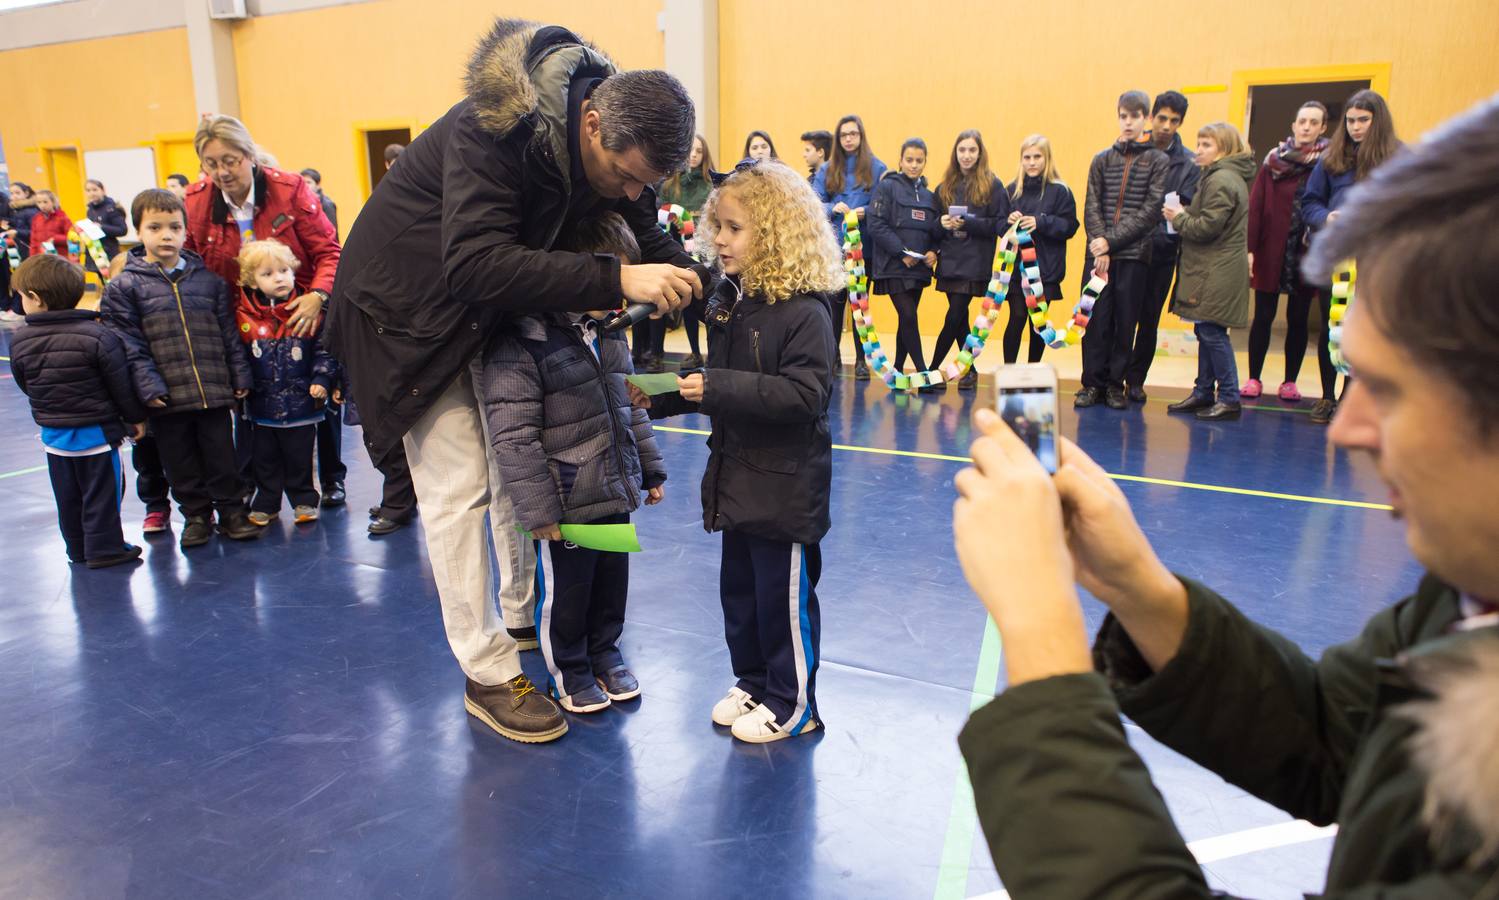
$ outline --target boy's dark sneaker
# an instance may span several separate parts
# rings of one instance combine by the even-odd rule
[[[88,559],[85,564],[89,569],[99,569],[118,565],[138,560],[142,554],[142,547],[126,543],[122,552],[107,556]]]
[[[519,650],[525,651],[537,649],[539,645],[538,635],[535,627],[507,628],[507,632],[515,641]]]
[[[619,665],[595,676],[599,686],[611,701],[624,701],[639,697],[641,692],[639,682],[626,666]]]
[[[566,719],[553,701],[538,691],[530,680],[523,674],[501,685],[485,686],[470,679],[466,680],[464,704],[468,713],[506,738],[525,743],[541,743],[556,740],[565,734],[568,729]]]
[[[1101,393],[1097,388],[1085,387],[1077,391],[1074,397],[1074,408],[1083,408],[1090,407],[1097,404],[1101,398]]]
[[[578,693],[569,695],[563,695],[560,702],[563,709],[576,714],[585,714],[601,711],[608,708],[612,704],[609,697],[598,685],[590,685]]]
[[[1110,409],[1119,410],[1124,410],[1128,408],[1128,402],[1125,393],[1121,388],[1111,387],[1107,391],[1105,397],[1105,403]]]
[[[225,516],[221,514],[218,529],[221,534],[233,540],[242,541],[258,539],[263,533],[263,529],[252,522],[245,511],[241,510]]]
[[[208,516],[190,516],[186,518],[180,541],[181,548],[197,547],[208,543],[212,534],[212,526]]]

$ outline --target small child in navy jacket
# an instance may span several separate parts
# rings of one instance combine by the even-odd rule
[[[15,333],[11,345],[11,370],[16,383],[29,398],[35,422],[41,426],[62,534],[70,561],[97,569],[133,561],[141,556],[141,548],[124,542],[120,514],[123,479],[118,448],[127,431],[135,438],[143,436],[146,413],[135,394],[122,341],[92,311],[76,309],[85,291],[83,270],[62,256],[38,255],[27,259],[14,273],[13,287],[21,295],[27,322]]]
[[[536,631],[549,673],[550,691],[570,713],[591,713],[639,696],[641,688],[618,647],[624,624],[629,578],[629,553],[593,550],[562,540],[561,524],[626,524],[642,500],[652,506],[663,498],[666,472],[646,413],[632,407],[624,378],[634,372],[623,331],[605,332],[600,329],[605,312],[536,314],[514,317],[484,354],[479,389],[494,456],[518,522],[538,538],[537,555],[540,574],[535,611]],[[624,264],[639,263],[638,242],[620,215],[608,213],[581,221],[563,240],[563,250],[619,256]]]
[[[734,172],[709,199],[702,220],[706,241],[727,276],[708,303],[709,355],[706,371],[679,378],[680,392],[647,397],[632,386],[632,398],[655,418],[697,410],[711,417],[710,455],[702,487],[705,529],[724,532],[719,586],[731,661],[737,682],[713,710],[712,719],[741,740],[760,744],[806,733],[822,726],[814,693],[820,655],[820,613],[815,589],[822,569],[819,542],[830,527],[831,442],[827,414],[836,354],[828,301],[824,294],[844,285],[841,261],[817,198],[802,177],[778,161],[767,160]]]
[[[295,337],[287,327],[291,312],[288,302],[296,291],[294,273],[300,262],[289,247],[273,239],[248,242],[239,252],[240,288],[234,312],[240,340],[245,344],[253,382],[247,408],[255,424],[251,459],[256,491],[250,505],[249,521],[261,527],[278,518],[283,492],[292,505],[296,525],[317,521],[320,498],[313,480],[313,452],[319,423],[323,421],[331,391],[334,404],[341,401],[338,366],[320,342],[321,318],[310,336]]]

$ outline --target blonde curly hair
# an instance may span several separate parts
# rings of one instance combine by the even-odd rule
[[[245,287],[255,287],[255,270],[265,262],[283,263],[294,271],[300,266],[300,261],[291,249],[281,242],[270,239],[251,241],[244,245],[238,254],[237,261],[240,268],[240,284]]]
[[[710,196],[701,215],[701,237],[698,244],[716,264],[717,251],[713,240],[720,226],[717,210],[722,197],[729,193],[746,208],[752,230],[749,252],[741,262],[740,283],[744,291],[773,303],[799,294],[840,289],[845,283],[842,259],[828,219],[805,177],[778,160],[766,160],[733,173]]]

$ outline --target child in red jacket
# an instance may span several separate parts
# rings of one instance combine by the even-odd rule
[[[36,205],[38,211],[31,224],[30,255],[44,253],[44,245],[50,242],[58,253],[67,254],[67,234],[73,227],[73,223],[67,213],[61,209],[57,196],[50,190],[36,191]]]

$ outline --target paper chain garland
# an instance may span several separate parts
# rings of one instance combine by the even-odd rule
[[[1059,334],[1047,320],[1048,303],[1040,275],[1036,248],[1029,232],[1016,224],[1007,231],[996,247],[992,274],[981,310],[974,320],[955,360],[937,369],[907,374],[896,371],[882,348],[869,307],[868,281],[857,214],[852,211],[845,214],[843,248],[849,300],[856,310],[855,331],[868,364],[891,389],[909,391],[960,379],[973,365],[989,338],[999,306],[1004,303],[1018,260],[1021,264],[1021,284],[1031,326],[1053,350],[1077,343],[1085,332],[1095,303],[1108,281],[1096,273],[1085,287],[1065,332]]]
[[[669,233],[673,224],[677,225],[685,251],[696,259],[700,259],[697,251],[695,234],[696,230],[692,211],[686,209],[679,204],[668,204],[662,206],[658,211],[658,223],[663,230]]]
[[[1345,375],[1349,374],[1349,367],[1342,355],[1340,348],[1342,332],[1342,323],[1355,296],[1356,264],[1351,260],[1334,270],[1329,318],[1328,344],[1331,362],[1339,372]]]
[[[92,258],[101,280],[107,284],[109,277],[109,259],[102,246],[103,232],[101,227],[91,220],[83,219],[75,223],[75,230],[69,233],[70,254],[76,256],[80,264],[84,263],[84,250],[75,247],[77,243],[87,250],[88,256]]]
[[[5,235],[3,239],[10,269],[13,271],[19,267],[22,262],[17,246],[13,237],[9,235]]]

